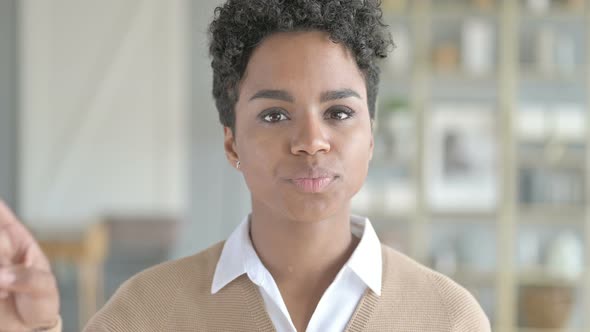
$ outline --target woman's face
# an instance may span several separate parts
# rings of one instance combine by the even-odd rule
[[[251,193],[254,209],[267,209],[266,212],[292,220],[307,222],[323,220],[349,209],[351,199],[360,189],[366,177],[373,150],[373,140],[364,79],[351,53],[341,44],[333,43],[325,32],[290,32],[274,34],[263,41],[252,54],[240,87],[239,99],[235,107],[236,119],[235,138],[229,128],[225,128],[225,146],[227,157],[233,165],[239,160],[240,168]]]

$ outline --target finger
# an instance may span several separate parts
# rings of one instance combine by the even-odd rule
[[[15,216],[3,200],[0,199],[0,266],[13,264],[17,251],[18,243],[15,243],[11,237],[15,231],[15,230],[24,227],[17,220]],[[18,233],[23,233],[27,235],[26,231]]]
[[[13,213],[3,200],[0,199],[0,226],[7,224],[13,224],[18,223],[16,216]]]
[[[13,245],[11,240],[6,231],[3,231],[1,227],[0,230],[0,266],[7,265],[11,264],[11,260],[14,254]]]
[[[12,265],[14,266],[0,267],[0,289],[16,293],[17,294],[26,294],[34,296],[39,296],[56,293],[57,289],[55,278],[49,271],[32,268],[28,268],[23,265]]]
[[[42,267],[49,270],[49,263],[33,237],[23,224],[18,221],[7,206],[0,201],[0,266],[23,263],[29,267],[33,266]]]
[[[19,331],[23,332],[30,331],[45,330],[49,327],[56,326],[56,322],[59,322],[59,304],[57,298],[43,297],[39,298],[23,295],[22,296],[11,294],[5,299],[0,301],[0,331],[5,332],[11,331],[14,332]]]
[[[20,261],[16,263],[21,264],[28,268],[35,268],[43,270],[50,271],[51,267],[49,262],[47,258],[37,243],[33,241],[26,250],[23,257]]]
[[[11,297],[5,298],[7,299],[0,300],[0,331],[5,332],[17,332],[15,331],[23,332],[32,330],[26,327],[21,320]]]

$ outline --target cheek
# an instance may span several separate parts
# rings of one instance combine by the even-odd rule
[[[351,192],[357,192],[364,182],[367,176],[371,154],[370,153],[370,138],[365,135],[351,135],[349,139],[341,151],[341,155],[343,159],[343,165],[345,169],[345,173],[348,179],[346,182]]]
[[[265,164],[279,157],[280,151],[280,138],[275,135],[257,134],[259,135],[254,135],[248,138],[244,153],[246,156],[252,163]]]
[[[279,158],[281,153],[280,140],[272,135],[263,135],[259,134],[246,137],[242,137],[237,150],[240,157],[241,162],[243,166],[242,171],[249,187],[265,185],[273,179],[276,172],[274,166]]]

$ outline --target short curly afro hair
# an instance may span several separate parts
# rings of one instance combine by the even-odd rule
[[[382,20],[381,0],[228,0],[225,4],[216,8],[214,18],[209,27],[211,65],[213,70],[213,94],[219,114],[221,124],[235,131],[235,114],[234,110],[239,94],[239,84],[244,74],[252,52],[267,36],[278,32],[307,31],[323,31],[329,34],[332,41],[345,45],[354,56],[357,64],[365,79],[370,117],[374,119],[380,71],[376,59],[385,58],[394,45],[391,35]]]

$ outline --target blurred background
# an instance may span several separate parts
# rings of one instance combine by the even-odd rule
[[[375,154],[366,184],[353,201],[355,213],[369,215],[382,241],[458,281],[475,295],[492,321],[493,331],[590,331],[590,262],[589,155],[590,35],[590,0],[383,0],[383,8],[397,47],[382,66]],[[64,331],[77,331],[124,280],[141,270],[165,260],[192,254],[226,237],[249,211],[249,195],[239,174],[226,163],[222,146],[222,131],[212,99],[206,32],[214,7],[223,1],[92,0],[0,0],[0,194],[36,235],[53,264],[61,290]]]

